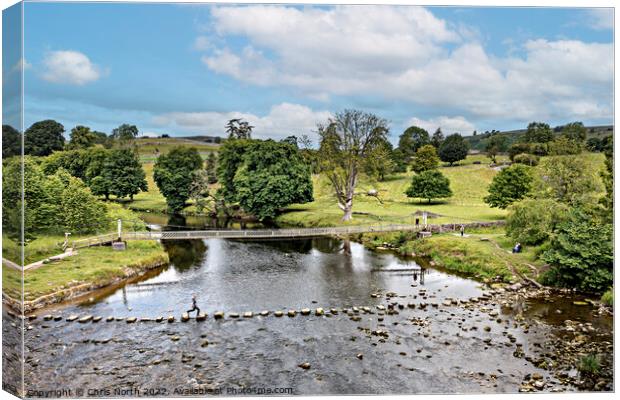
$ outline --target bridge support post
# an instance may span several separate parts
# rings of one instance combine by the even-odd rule
[[[123,220],[119,219],[117,221],[117,231],[118,239],[120,242],[122,235],[122,221]]]

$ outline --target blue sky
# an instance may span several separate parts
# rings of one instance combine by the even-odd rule
[[[589,124],[611,124],[613,113],[613,11],[609,9],[523,8],[476,8],[363,6],[321,7],[297,6],[226,6],[163,4],[110,4],[26,3],[24,9],[25,39],[25,126],[47,117],[60,121],[68,131],[79,123],[107,133],[122,123],[135,123],[143,134],[198,135],[223,135],[225,120],[241,116],[256,126],[254,136],[280,138],[293,134],[312,134],[317,122],[324,121],[334,112],[347,108],[362,108],[390,120],[393,141],[408,126],[415,123],[433,132],[439,125],[445,133],[521,128],[532,120],[542,120],[554,125],[576,120]]]

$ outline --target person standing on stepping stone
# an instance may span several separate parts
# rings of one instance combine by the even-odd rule
[[[189,311],[188,309],[187,312],[188,316],[191,312],[196,311],[196,316],[200,315],[200,310],[198,306],[197,305],[197,298],[196,294],[193,294],[192,297],[192,307]]]

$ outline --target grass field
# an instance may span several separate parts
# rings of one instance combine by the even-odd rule
[[[143,163],[154,162],[156,159],[158,154],[167,154],[173,147],[180,146],[195,147],[204,159],[212,152],[218,150],[219,145],[205,143],[203,142],[186,139],[174,138],[140,138],[135,141],[140,155],[140,158]]]
[[[24,272],[24,296],[26,300],[31,300],[41,296],[84,283],[90,283],[102,286],[124,277],[132,270],[138,270],[155,265],[162,265],[168,261],[167,254],[159,243],[154,241],[134,242],[129,242],[127,251],[115,251],[110,247],[96,247],[80,249],[77,255],[47,264],[37,269]],[[17,299],[20,297],[21,275],[19,271],[3,266],[3,291],[12,297]]]

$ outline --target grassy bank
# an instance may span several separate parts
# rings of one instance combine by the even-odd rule
[[[26,301],[30,301],[40,297],[61,291],[69,292],[70,288],[86,284],[96,287],[103,287],[125,278],[168,262],[167,254],[159,243],[152,241],[136,242],[128,242],[128,247],[126,251],[115,251],[110,247],[96,247],[80,249],[77,255],[47,264],[37,269],[26,271],[24,275],[24,296]],[[21,272],[3,266],[3,292],[16,300],[20,298],[20,288]]]
[[[408,255],[427,256],[436,266],[474,278],[485,281],[490,281],[500,277],[503,282],[514,282],[519,280],[518,274],[533,277],[537,274],[532,268],[537,269],[541,267],[536,259],[537,247],[525,248],[521,254],[511,254],[512,241],[506,237],[501,228],[481,230],[477,232],[468,232],[468,236],[462,237],[457,233],[450,233],[436,234],[429,238],[421,240],[415,240],[411,234],[403,233],[377,234],[366,234],[361,237],[362,242],[369,248],[386,247],[392,248],[397,252]]]

